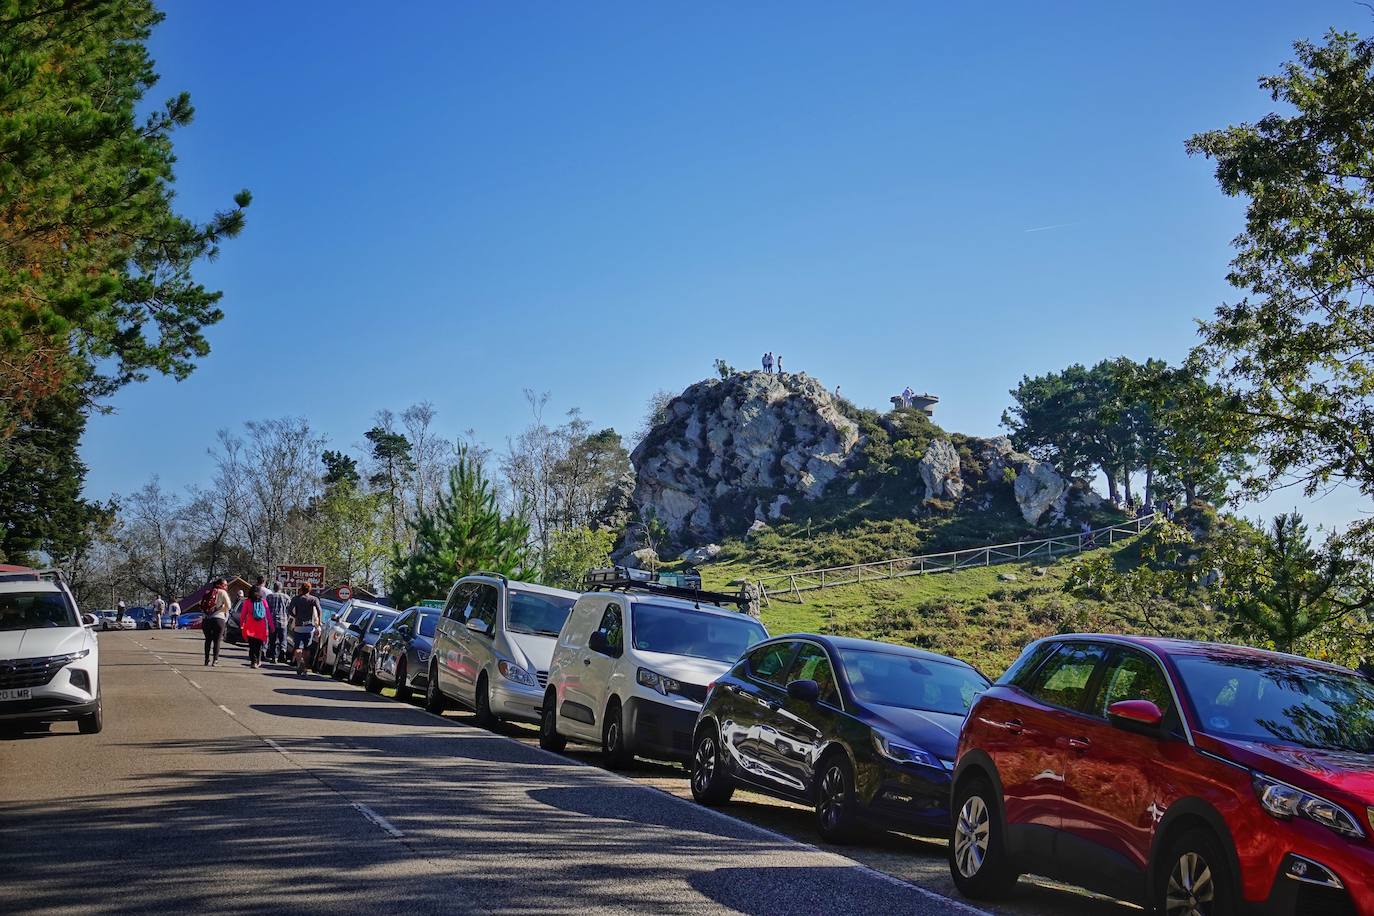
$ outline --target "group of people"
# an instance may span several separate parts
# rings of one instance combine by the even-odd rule
[[[239,628],[249,648],[249,667],[260,668],[265,660],[274,663],[290,662],[291,648],[308,648],[321,627],[321,606],[308,583],[301,584],[296,595],[288,598],[278,581],[269,586],[260,574],[247,596],[240,590],[237,601]],[[204,599],[205,615],[202,625],[204,640],[204,665],[211,667],[218,665],[221,645],[236,602],[228,596],[228,579],[220,578],[213,583],[210,592]],[[292,647],[288,648],[285,636],[289,630],[292,635]]]
[[[763,353],[762,362],[763,371],[768,374],[773,374],[775,369],[778,375],[784,375],[783,360],[780,354],[776,356],[770,351]]]
[[[172,629],[178,628],[181,611],[180,604],[175,600],[168,604],[159,594],[149,606],[152,613],[149,623],[150,628],[161,629],[164,615],[170,615]],[[118,600],[116,608],[116,621],[122,623],[128,609],[126,603],[122,600]]]

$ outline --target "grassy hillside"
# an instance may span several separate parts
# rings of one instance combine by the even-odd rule
[[[911,645],[964,658],[993,678],[1002,672],[1030,640],[1055,633],[1079,631],[1154,632],[1135,608],[1078,598],[1065,592],[1064,585],[1078,557],[1066,557],[1044,567],[1035,563],[1010,564],[853,585],[802,593],[802,602],[775,599],[763,609],[764,622],[772,633],[805,631],[864,637]],[[778,568],[784,555],[811,556],[829,549],[811,539],[773,531],[758,548],[739,543],[729,544],[720,561],[701,567],[705,588],[724,588],[732,580],[750,578]],[[1214,638],[1220,634],[1214,613],[1197,604],[1169,609],[1167,635]],[[1137,563],[1138,546],[1133,538],[1110,548],[1119,567]],[[868,552],[862,558],[869,561],[885,554]],[[1010,582],[998,578],[1008,574],[1017,578]],[[864,540],[881,536],[870,530]]]

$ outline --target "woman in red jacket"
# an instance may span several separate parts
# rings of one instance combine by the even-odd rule
[[[263,648],[275,626],[271,611],[260,588],[255,585],[249,597],[245,598],[240,608],[240,628],[249,648],[249,658],[250,668],[261,668]]]

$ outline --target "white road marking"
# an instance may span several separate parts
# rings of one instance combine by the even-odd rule
[[[219,708],[231,716],[237,717],[235,713],[230,709],[222,704],[218,704]]]
[[[199,684],[194,681],[188,678],[188,682],[194,688],[198,690],[202,689]]]
[[[403,837],[403,833],[379,814],[369,807],[363,804],[354,802],[352,806],[368,820],[386,832],[394,838],[399,838]]]
[[[279,753],[289,758],[289,752],[271,738],[263,737],[263,741]]]

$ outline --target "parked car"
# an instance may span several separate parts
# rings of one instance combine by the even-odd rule
[[[951,778],[961,725],[972,700],[990,685],[987,679],[968,663],[933,653],[874,641],[803,634],[776,638],[756,646],[711,686],[694,731],[691,789],[697,802],[721,805],[740,786],[815,807],[821,837],[836,842],[852,839],[863,823],[929,836],[942,836],[948,831]]]
[[[98,620],[97,628],[103,631],[118,630],[130,630],[136,628],[136,623],[126,614],[121,620],[117,610],[101,610],[96,612]]]
[[[0,723],[76,720],[81,734],[100,733],[103,723],[99,670],[99,643],[90,621],[81,618],[74,598],[60,576],[55,572],[35,572],[30,576],[9,575],[0,584]]]
[[[627,766],[635,756],[687,761],[691,754],[694,728],[710,685],[732,667],[746,650],[769,636],[762,624],[747,615],[699,602],[652,592],[591,592],[579,598],[561,631],[551,661],[541,717],[540,742],[545,749],[561,751],[569,739],[601,746],[610,766]]]
[[[133,621],[135,629],[142,630],[152,629],[154,615],[151,608],[144,606],[136,606],[126,610],[124,619]]]
[[[428,672],[426,706],[436,713],[453,704],[475,711],[477,724],[488,728],[502,718],[538,723],[552,655],[559,631],[578,597],[576,593],[535,584],[508,580],[505,576],[482,574],[460,578],[451,591],[434,636],[434,649]]]
[[[343,676],[351,683],[362,683],[369,666],[371,652],[382,632],[398,618],[400,611],[379,606],[370,606],[365,615],[350,625],[342,635],[338,649],[336,662],[333,672],[335,676]]]
[[[358,599],[352,599],[341,606],[323,626],[320,647],[315,656],[315,670],[322,673],[333,673],[338,661],[338,649],[345,633],[349,632],[349,626],[359,620],[373,609],[381,607]]]
[[[200,611],[194,611],[181,614],[177,618],[177,629],[202,629],[203,625],[204,613]]]
[[[1274,652],[1205,643],[1095,635],[1070,635],[1039,640],[973,705],[962,732],[955,775],[950,867],[955,884],[968,896],[989,898],[1009,890],[1020,872],[1031,871],[1143,904],[1165,914],[1224,914],[1255,911],[1292,914],[1374,913],[1374,681],[1344,668]]]
[[[395,686],[397,700],[408,701],[415,686],[423,687],[427,681],[429,664],[433,649],[433,640],[441,609],[415,606],[407,609],[383,632],[375,645],[365,686],[372,692],[378,692],[385,686]]]

